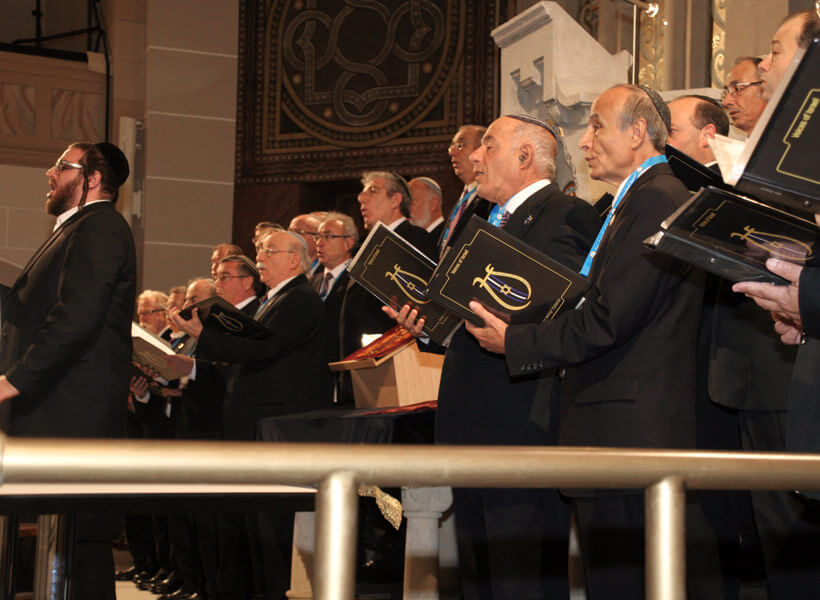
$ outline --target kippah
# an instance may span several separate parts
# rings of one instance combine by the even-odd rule
[[[720,102],[714,98],[704,95],[696,94],[689,96],[711,104],[721,110],[724,110]]]
[[[424,176],[418,177],[413,179],[413,181],[419,181],[431,188],[434,192],[440,196],[442,195],[442,191],[440,185],[433,179],[429,177]]]
[[[94,144],[103,156],[117,180],[117,187],[121,186],[128,178],[130,171],[127,159],[123,153],[116,145],[106,142],[100,142]]]
[[[390,172],[391,174],[403,189],[404,192],[407,197],[410,198],[412,197],[407,181],[401,175],[396,172]]]
[[[505,117],[521,121],[527,123],[532,124],[547,130],[557,141],[557,136],[553,128],[547,122],[537,118],[528,115],[522,114],[509,114],[504,116]]]
[[[671,113],[668,107],[658,93],[646,86],[642,85],[636,85],[646,93],[652,103],[665,126],[668,134],[671,130]]]

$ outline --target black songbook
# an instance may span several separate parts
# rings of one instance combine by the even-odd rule
[[[820,170],[818,166],[818,154],[820,150],[820,67],[820,40],[814,38],[805,50],[799,49],[753,131],[728,181],[736,181],[734,189],[765,202],[773,202],[809,212],[820,212]]]
[[[424,291],[436,265],[433,261],[403,238],[379,222],[367,237],[347,268],[351,277],[386,305],[398,310],[405,304],[409,304],[418,310],[425,319],[424,333],[437,343],[442,343],[461,321],[458,317],[431,301]]]
[[[197,308],[199,317],[204,327],[210,329],[231,334],[254,339],[264,339],[272,336],[272,332],[257,321],[244,313],[219,296],[213,296],[180,311],[180,316],[187,320],[191,318],[193,308]]]
[[[786,280],[770,272],[764,264],[769,257],[803,265],[814,259],[814,252],[818,245],[818,229],[813,221],[808,221],[770,206],[725,190],[707,187],[695,195],[661,224],[661,231],[644,241],[647,245],[731,281],[756,281],[787,284]]]
[[[473,216],[459,233],[450,252],[445,255],[434,272],[426,291],[433,300],[460,316],[480,326],[484,322],[470,310],[468,304],[472,300],[477,300],[489,311],[509,323],[535,323],[552,319],[563,310],[575,307],[589,286],[588,279],[513,236],[477,217]]]
[[[676,177],[681,180],[690,192],[696,192],[705,187],[710,186],[725,189],[731,189],[731,187],[723,181],[720,171],[711,169],[673,146],[666,144],[665,153],[669,165]]]

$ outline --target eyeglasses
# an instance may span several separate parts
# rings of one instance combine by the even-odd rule
[[[221,282],[233,278],[239,278],[250,277],[250,275],[237,274],[237,275],[226,273],[218,273],[213,280]]]
[[[145,317],[155,313],[164,312],[168,309],[165,308],[157,308],[159,309],[155,309],[146,311],[140,311],[136,314],[140,317]]]
[[[348,235],[338,235],[326,233],[318,233],[313,236],[316,241],[321,240],[326,242],[333,239],[348,238],[352,236]]]
[[[279,253],[295,253],[294,251],[290,250],[282,250],[267,248],[260,248],[259,247],[258,252],[263,253],[268,256]]]
[[[761,85],[764,82],[760,81],[751,81],[753,82],[732,83],[724,87],[722,91],[721,99],[725,99],[725,97],[730,95],[736,97],[742,92],[746,89],[753,86]]]
[[[455,149],[459,151],[461,151],[468,145],[466,142],[462,141],[456,141],[451,143],[448,147],[448,151],[451,150]]]
[[[78,169],[82,170],[85,169],[85,166],[78,163],[71,162],[63,159],[59,159],[53,167],[56,172],[59,173],[65,170],[70,169]]]

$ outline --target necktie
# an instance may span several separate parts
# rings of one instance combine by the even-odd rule
[[[254,320],[258,320],[265,311],[265,309],[269,302],[271,298],[267,296],[265,296],[264,300],[261,301],[259,306],[254,316]]]
[[[330,290],[330,285],[333,279],[333,275],[331,272],[327,272],[324,277],[319,294],[322,300],[325,300]]]
[[[510,217],[510,213],[506,211],[504,211],[499,222],[498,227],[498,228],[503,229]]]
[[[451,213],[447,227],[444,232],[441,243],[442,250],[446,245],[456,225],[466,210],[470,200],[477,188],[469,190],[465,188],[461,197]]]

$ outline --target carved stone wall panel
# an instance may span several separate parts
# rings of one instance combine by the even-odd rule
[[[7,135],[24,135],[31,136],[35,134],[35,118],[36,90],[35,86],[5,83],[0,82],[0,134]]]
[[[53,162],[65,148],[67,142],[83,139],[101,139],[104,134],[104,113],[105,75],[91,70],[86,62],[5,52],[0,52],[0,163],[41,168]]]
[[[53,89],[52,94],[51,123],[52,137],[69,141],[102,139],[104,130],[104,95],[65,89]]]
[[[355,177],[368,168],[396,168],[407,174],[426,172],[446,164],[446,147],[456,127],[465,122],[489,122],[493,117],[493,94],[495,83],[495,52],[488,38],[502,0],[242,0],[240,21],[237,164],[237,184],[326,181]]]

